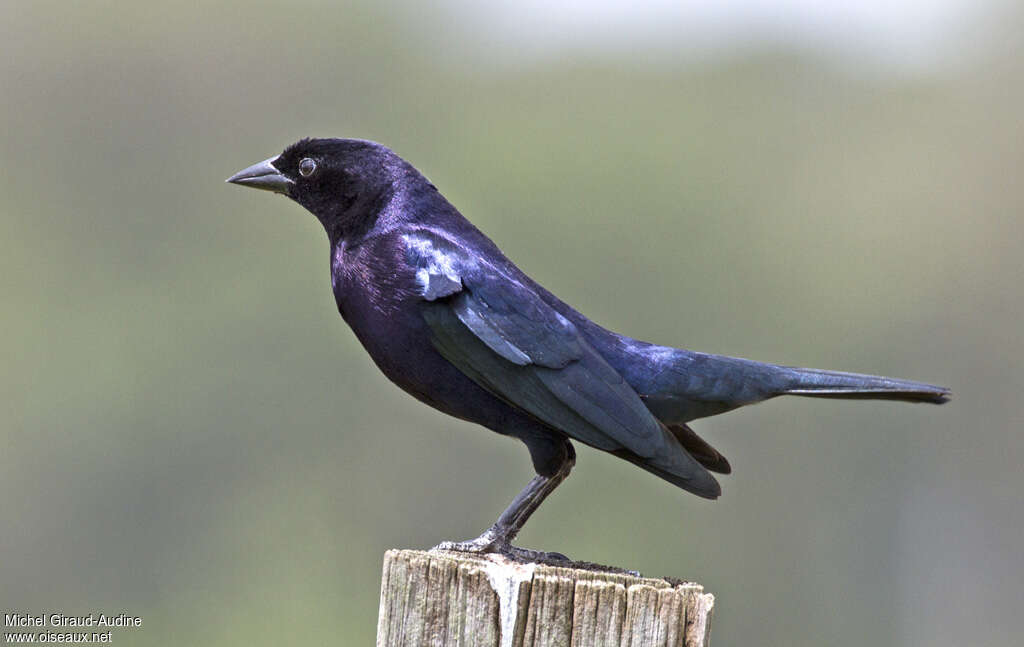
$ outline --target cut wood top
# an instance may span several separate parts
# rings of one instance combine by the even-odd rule
[[[534,647],[542,645],[591,646],[676,646],[695,647],[708,645],[714,599],[701,585],[667,578],[647,578],[619,570],[604,570],[593,564],[554,565],[515,562],[497,554],[480,555],[438,551],[390,550],[385,554],[377,643],[378,647],[433,645],[441,646]]]

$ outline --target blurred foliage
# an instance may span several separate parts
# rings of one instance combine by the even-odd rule
[[[918,378],[952,386],[957,398],[947,407],[781,400],[697,424],[736,468],[716,504],[692,498],[621,461],[584,448],[574,475],[528,526],[521,543],[595,561],[698,580],[718,596],[714,631],[717,644],[1007,644],[1013,642],[1024,571],[1019,546],[1024,520],[1020,399],[1022,376],[1024,99],[1020,20],[1001,21],[984,36],[1001,45],[961,70],[931,78],[878,78],[784,51],[756,50],[708,62],[612,63],[572,59],[503,66],[460,44],[458,17],[419,6],[256,3],[6,3],[1,15],[0,284],[3,288],[0,457],[0,607],[25,611],[123,611],[144,617],[143,630],[114,632],[120,644],[369,644],[374,632],[382,551],[476,536],[531,475],[527,453],[517,443],[432,412],[386,383],[337,315],[329,289],[326,241],[315,220],[291,202],[223,185],[222,178],[304,136],[352,136],[382,140],[412,162],[532,276],[602,324],[650,341],[771,361]]]

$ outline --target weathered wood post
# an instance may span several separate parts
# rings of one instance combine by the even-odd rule
[[[619,572],[518,563],[496,555],[475,555],[439,551],[389,550],[384,560],[376,647],[409,647],[420,646],[471,647],[612,646],[658,647],[662,646],[707,647],[714,597],[697,584],[639,577]]]

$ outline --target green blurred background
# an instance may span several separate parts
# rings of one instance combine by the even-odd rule
[[[1018,645],[1024,576],[1022,434],[1024,269],[1024,14],[979,3],[947,36],[904,57],[873,42],[870,27],[839,48],[805,35],[688,39],[648,38],[625,23],[591,31],[508,8],[496,14],[469,4],[281,3],[253,0],[244,3],[4,2],[1,18],[0,328],[0,607],[9,612],[125,612],[143,617],[143,629],[114,631],[115,643],[128,645],[371,644],[383,550],[476,536],[532,474],[522,445],[434,412],[400,392],[380,375],[337,314],[330,291],[327,242],[316,220],[288,200],[223,184],[223,178],[305,136],[350,136],[381,140],[412,162],[526,271],[594,320],[644,340],[768,361],[916,378],[953,387],[956,399],[944,407],[784,398],[696,424],[735,466],[718,503],[696,499],[621,461],[583,447],[573,476],[528,524],[520,543],[584,559],[700,581],[717,596],[713,633],[717,645]]]

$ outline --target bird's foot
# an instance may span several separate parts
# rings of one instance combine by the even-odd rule
[[[557,565],[565,565],[573,561],[561,553],[537,551],[513,546],[507,537],[498,532],[492,527],[476,538],[468,541],[445,541],[432,548],[433,551],[445,551],[462,552],[478,554],[499,554],[518,562],[536,562]]]
[[[509,544],[505,546],[504,555],[516,561],[532,563],[540,563],[558,566],[567,566],[573,563],[571,559],[562,553],[539,551],[517,547]]]

